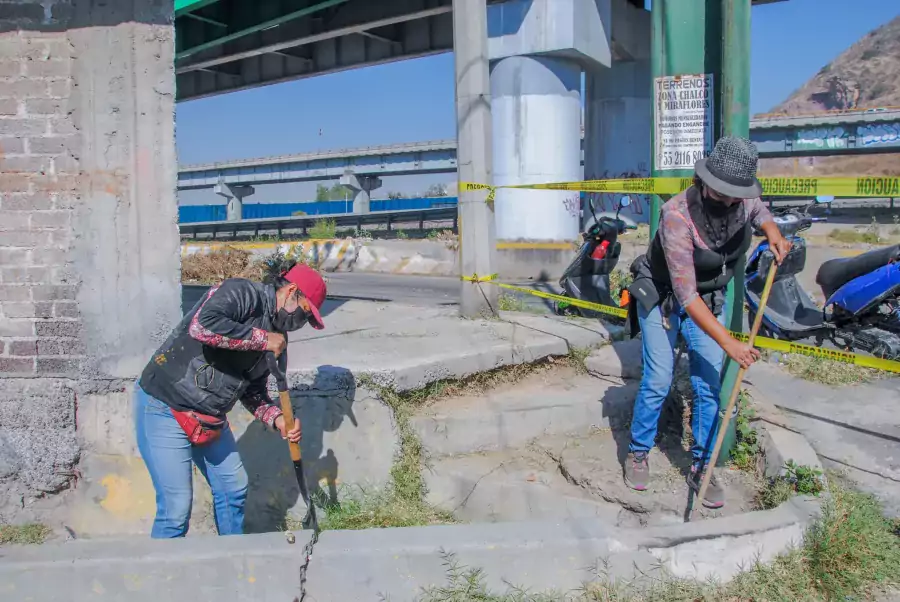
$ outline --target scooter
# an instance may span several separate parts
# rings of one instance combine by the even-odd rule
[[[900,359],[900,244],[873,250],[852,258],[839,258],[826,261],[819,268],[815,278],[826,300],[823,308],[819,307],[797,281],[796,275],[804,269],[806,261],[806,241],[799,233],[810,228],[813,223],[828,220],[810,216],[809,211],[814,205],[828,201],[817,199],[801,209],[786,209],[773,216],[782,234],[792,242],[793,247],[778,269],[762,321],[760,336],[791,341],[811,339],[820,347],[826,339],[840,349],[862,352],[889,359]],[[755,318],[766,275],[774,259],[767,242],[763,240],[752,252],[747,263],[745,279],[745,299],[751,324]]]
[[[587,200],[593,219],[588,222],[582,234],[583,242],[572,261],[566,269],[559,281],[563,296],[604,305],[618,307],[620,303],[612,298],[610,290],[610,275],[618,263],[621,252],[621,244],[617,238],[627,231],[637,229],[637,223],[626,217],[620,217],[621,210],[631,204],[630,196],[622,196],[619,201],[614,215],[609,212],[596,213],[592,200]],[[603,314],[557,301],[555,310],[558,315],[574,315],[591,318],[598,318]]]

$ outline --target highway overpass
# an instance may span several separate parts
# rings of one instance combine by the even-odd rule
[[[260,158],[199,165],[191,165],[180,168],[178,178],[178,190],[209,188],[221,182],[231,185],[251,185],[337,179],[348,171],[359,175],[390,176],[452,173],[456,171],[456,141],[444,140]],[[900,110],[882,111],[874,110],[816,116],[760,119],[751,122],[751,138],[756,142],[762,157],[805,156],[900,151]]]

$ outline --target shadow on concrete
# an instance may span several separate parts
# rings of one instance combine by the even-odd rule
[[[358,426],[353,407],[356,391],[355,380],[349,369],[328,365],[318,366],[313,382],[294,386],[290,392],[295,415],[300,418],[303,432],[301,447],[304,471],[312,498],[320,505],[337,505],[337,487],[340,471],[340,460],[332,449],[326,449],[324,441],[326,432],[333,432],[339,429],[347,417],[354,426]],[[305,512],[286,442],[259,422],[253,421],[238,441],[238,448],[250,481],[246,506],[245,533],[272,532],[286,528],[289,517],[298,523]]]
[[[691,451],[685,449],[684,441],[691,436],[689,420],[691,408],[685,408],[685,403],[692,403],[694,394],[688,381],[687,387],[678,388],[676,381],[680,372],[687,374],[688,368],[688,357],[681,344],[676,349],[676,359],[672,386],[661,408],[654,444],[679,471],[685,478],[691,469]],[[631,440],[631,423],[635,404],[640,384],[638,379],[622,386],[610,387],[601,401],[603,405],[603,416],[607,418],[617,447],[617,457],[624,478],[624,467],[627,457]],[[624,365],[628,362],[633,362],[636,358],[620,353],[619,360]],[[618,352],[624,348],[613,344],[613,349]]]

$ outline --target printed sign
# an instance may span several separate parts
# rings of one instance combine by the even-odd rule
[[[709,155],[713,147],[713,74],[708,74],[666,76],[655,79],[655,137],[656,169],[661,171],[672,170],[689,170],[693,168],[696,161]]]

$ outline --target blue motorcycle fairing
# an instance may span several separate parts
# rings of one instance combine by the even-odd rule
[[[875,305],[900,290],[900,263],[891,263],[850,281],[840,288],[828,299],[826,306],[835,305],[854,315],[858,315],[869,310]]]

